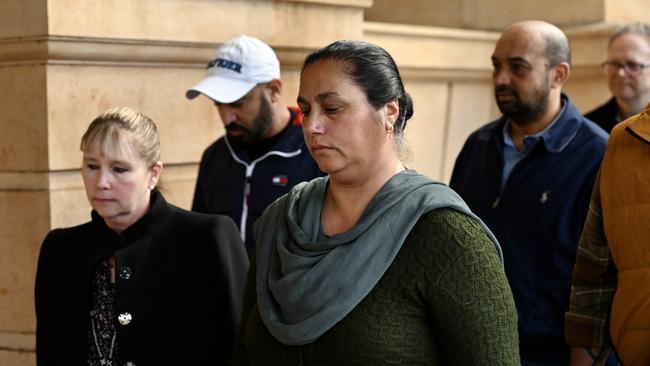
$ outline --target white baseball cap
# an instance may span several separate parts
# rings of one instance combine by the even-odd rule
[[[191,100],[201,93],[218,102],[226,104],[234,102],[240,99],[259,83],[265,83],[280,78],[280,66],[275,52],[265,43],[253,37],[242,35],[223,44],[217,51],[215,58],[207,64],[208,76],[186,92],[186,97]]]

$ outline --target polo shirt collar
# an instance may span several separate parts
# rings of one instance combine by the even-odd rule
[[[531,138],[542,140],[546,149],[550,152],[559,153],[570,143],[577,133],[580,127],[579,118],[574,117],[581,116],[566,94],[562,93],[561,98],[562,108],[560,112],[552,122],[543,130],[533,135],[525,136],[525,139]],[[504,143],[509,137],[508,130],[510,122],[509,118],[504,125],[502,132],[504,136]]]

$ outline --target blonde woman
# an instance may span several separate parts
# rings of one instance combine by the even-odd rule
[[[75,227],[53,230],[47,236],[41,249],[35,290],[37,323],[37,365],[101,365],[224,364],[230,355],[235,328],[240,310],[241,295],[248,261],[236,227],[228,217],[190,213],[167,203],[156,187],[163,171],[158,132],[152,120],[130,108],[107,110],[92,122],[80,141],[83,154],[82,175],[87,197],[93,209],[90,222]]]

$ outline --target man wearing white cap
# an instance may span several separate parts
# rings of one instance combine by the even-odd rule
[[[274,52],[269,46],[258,39],[242,35],[227,42],[218,49],[215,57],[207,64],[208,74],[206,78],[186,92],[187,98],[192,99],[201,94],[214,101],[227,133],[206,149],[201,160],[192,209],[199,212],[229,215],[238,226],[250,256],[255,245],[252,230],[253,223],[270,203],[287,192],[296,184],[322,175],[306,148],[302,133],[302,114],[297,107],[289,107],[283,102],[279,62]]]

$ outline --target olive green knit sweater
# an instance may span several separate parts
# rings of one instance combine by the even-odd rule
[[[243,321],[234,356],[234,365],[500,365],[519,365],[517,329],[517,317],[511,292],[501,264],[492,243],[473,218],[451,209],[438,209],[422,216],[407,238],[396,258],[375,287],[347,316],[314,342],[301,346],[287,346],[280,343],[268,332],[258,313],[254,285],[256,262],[252,261],[244,300]]]

